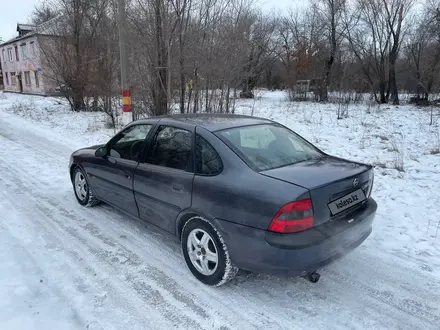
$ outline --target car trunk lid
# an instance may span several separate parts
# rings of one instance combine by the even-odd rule
[[[367,197],[372,182],[370,174],[371,166],[357,163],[334,157],[328,156],[321,158],[307,161],[283,167],[260,172],[261,174],[306,188],[310,191],[312,202],[315,226],[323,223],[332,219],[348,216],[352,212],[359,208]]]

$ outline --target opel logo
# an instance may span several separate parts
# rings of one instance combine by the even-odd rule
[[[359,183],[359,181],[356,177],[353,181],[353,187],[357,187]]]

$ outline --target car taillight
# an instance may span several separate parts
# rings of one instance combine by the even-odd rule
[[[285,205],[277,212],[271,222],[268,230],[273,232],[282,233],[291,233],[300,232],[309,229],[313,227],[314,220],[313,216],[312,203],[310,198],[303,200],[292,202]]]

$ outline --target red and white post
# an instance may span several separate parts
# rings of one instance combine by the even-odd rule
[[[122,92],[122,102],[123,118],[122,118],[124,126],[128,124],[132,121],[133,117],[132,116],[132,108],[131,93],[130,89],[124,89]]]

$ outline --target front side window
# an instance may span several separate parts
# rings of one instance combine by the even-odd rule
[[[11,83],[12,85],[16,85],[17,83],[16,75],[15,72],[11,72]]]
[[[2,52],[2,56],[3,62],[6,62],[5,49],[3,49]]]
[[[125,159],[129,160],[138,161],[139,157],[142,152],[145,145],[145,140],[148,134],[152,127],[152,124],[141,124],[132,126],[120,133],[109,143],[109,152],[112,157]]]
[[[40,86],[39,81],[39,76],[37,71],[35,71],[34,74],[36,87],[39,87]]]
[[[21,47],[21,55],[22,59],[26,59],[27,57],[27,49],[26,44],[23,44],[19,47]]]
[[[25,71],[24,74],[25,80],[25,84],[29,86],[30,85],[31,85],[30,73],[29,71]]]
[[[11,63],[13,61],[13,57],[12,48],[8,48],[8,58]]]
[[[305,161],[321,157],[322,153],[308,142],[289,130],[281,126],[267,124],[269,125],[257,125],[241,127],[223,130],[216,134],[239,154],[248,165],[258,171],[262,171],[286,166]]]
[[[219,155],[212,145],[208,141],[198,134],[196,136],[196,174],[203,175],[216,175],[220,173],[223,168],[221,159]]]
[[[35,58],[36,56],[36,51],[34,42],[32,42],[30,43],[31,47],[31,52],[32,58]]]
[[[192,171],[192,163],[191,159],[192,147],[192,133],[186,130],[168,126],[160,126],[155,136],[152,146],[151,146],[146,159],[147,163],[181,170]]]
[[[9,73],[5,72],[6,84],[7,85],[9,85],[9,79],[8,74]]]

